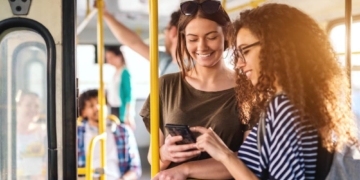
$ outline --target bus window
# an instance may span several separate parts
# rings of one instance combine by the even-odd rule
[[[47,62],[46,57],[45,43],[42,37],[33,31],[16,29],[12,29],[6,33],[0,35],[0,111],[0,130],[1,134],[0,145],[0,166],[1,174],[0,179],[46,179],[47,173],[47,145],[46,122],[46,114],[47,110],[46,103],[47,96],[46,83],[46,66]]]
[[[360,126],[360,41],[358,41],[360,38],[360,22],[355,22],[352,24],[351,45],[352,52],[351,61],[352,69],[351,73],[352,85],[352,108],[358,123]],[[330,35],[330,39],[336,52],[339,56],[340,63],[345,66],[345,24],[341,24],[336,26],[331,29],[329,35]]]

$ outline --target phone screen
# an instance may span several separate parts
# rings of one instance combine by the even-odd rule
[[[183,137],[183,140],[179,142],[175,143],[179,145],[183,144],[186,144],[195,143],[196,141],[192,133],[187,125],[168,124],[167,124],[164,126],[166,127],[168,131],[171,136],[179,136],[179,135]]]

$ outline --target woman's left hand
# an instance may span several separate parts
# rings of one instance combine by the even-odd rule
[[[191,131],[201,133],[201,135],[197,138],[196,143],[198,149],[202,151],[206,151],[211,157],[218,161],[222,161],[226,156],[228,154],[232,154],[234,153],[230,150],[228,148],[218,135],[211,129],[213,128],[207,128],[209,129],[202,127],[198,126],[196,127],[190,127]]]

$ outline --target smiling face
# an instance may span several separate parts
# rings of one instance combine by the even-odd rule
[[[17,106],[17,115],[22,122],[22,123],[27,124],[28,124],[34,121],[34,118],[40,114],[40,100],[38,96],[30,94],[26,95],[24,95],[18,103]]]
[[[99,110],[98,98],[96,97],[94,98],[92,98],[86,101],[85,100],[85,105],[83,111],[82,109],[81,116],[84,117],[85,117],[90,121],[95,124],[99,123],[98,122],[99,114],[98,116]]]
[[[245,63],[240,57],[238,60],[236,66],[236,68],[241,69],[242,71],[252,83],[254,85],[258,84],[258,80],[260,75],[261,68],[260,67],[260,57],[259,59],[261,47],[260,45],[253,45],[254,43],[259,42],[259,39],[251,33],[251,31],[247,28],[242,28],[238,31],[236,39],[236,45],[238,49],[242,49],[245,60]]]
[[[196,66],[209,67],[213,67],[221,62],[224,49],[224,34],[222,28],[215,22],[207,19],[201,18],[195,18],[189,22],[185,29],[186,48],[190,55],[194,59]]]

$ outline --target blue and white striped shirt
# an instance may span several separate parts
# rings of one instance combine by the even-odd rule
[[[267,169],[269,179],[284,180],[294,180],[315,179],[316,164],[317,156],[318,138],[317,131],[313,126],[301,124],[297,112],[286,96],[282,94],[283,95],[278,95],[271,101],[267,110],[266,125],[266,130],[263,144],[261,148],[261,157],[260,157],[257,145],[257,133],[258,125],[255,126],[238,151],[238,158],[242,160],[259,178],[262,170]]]

